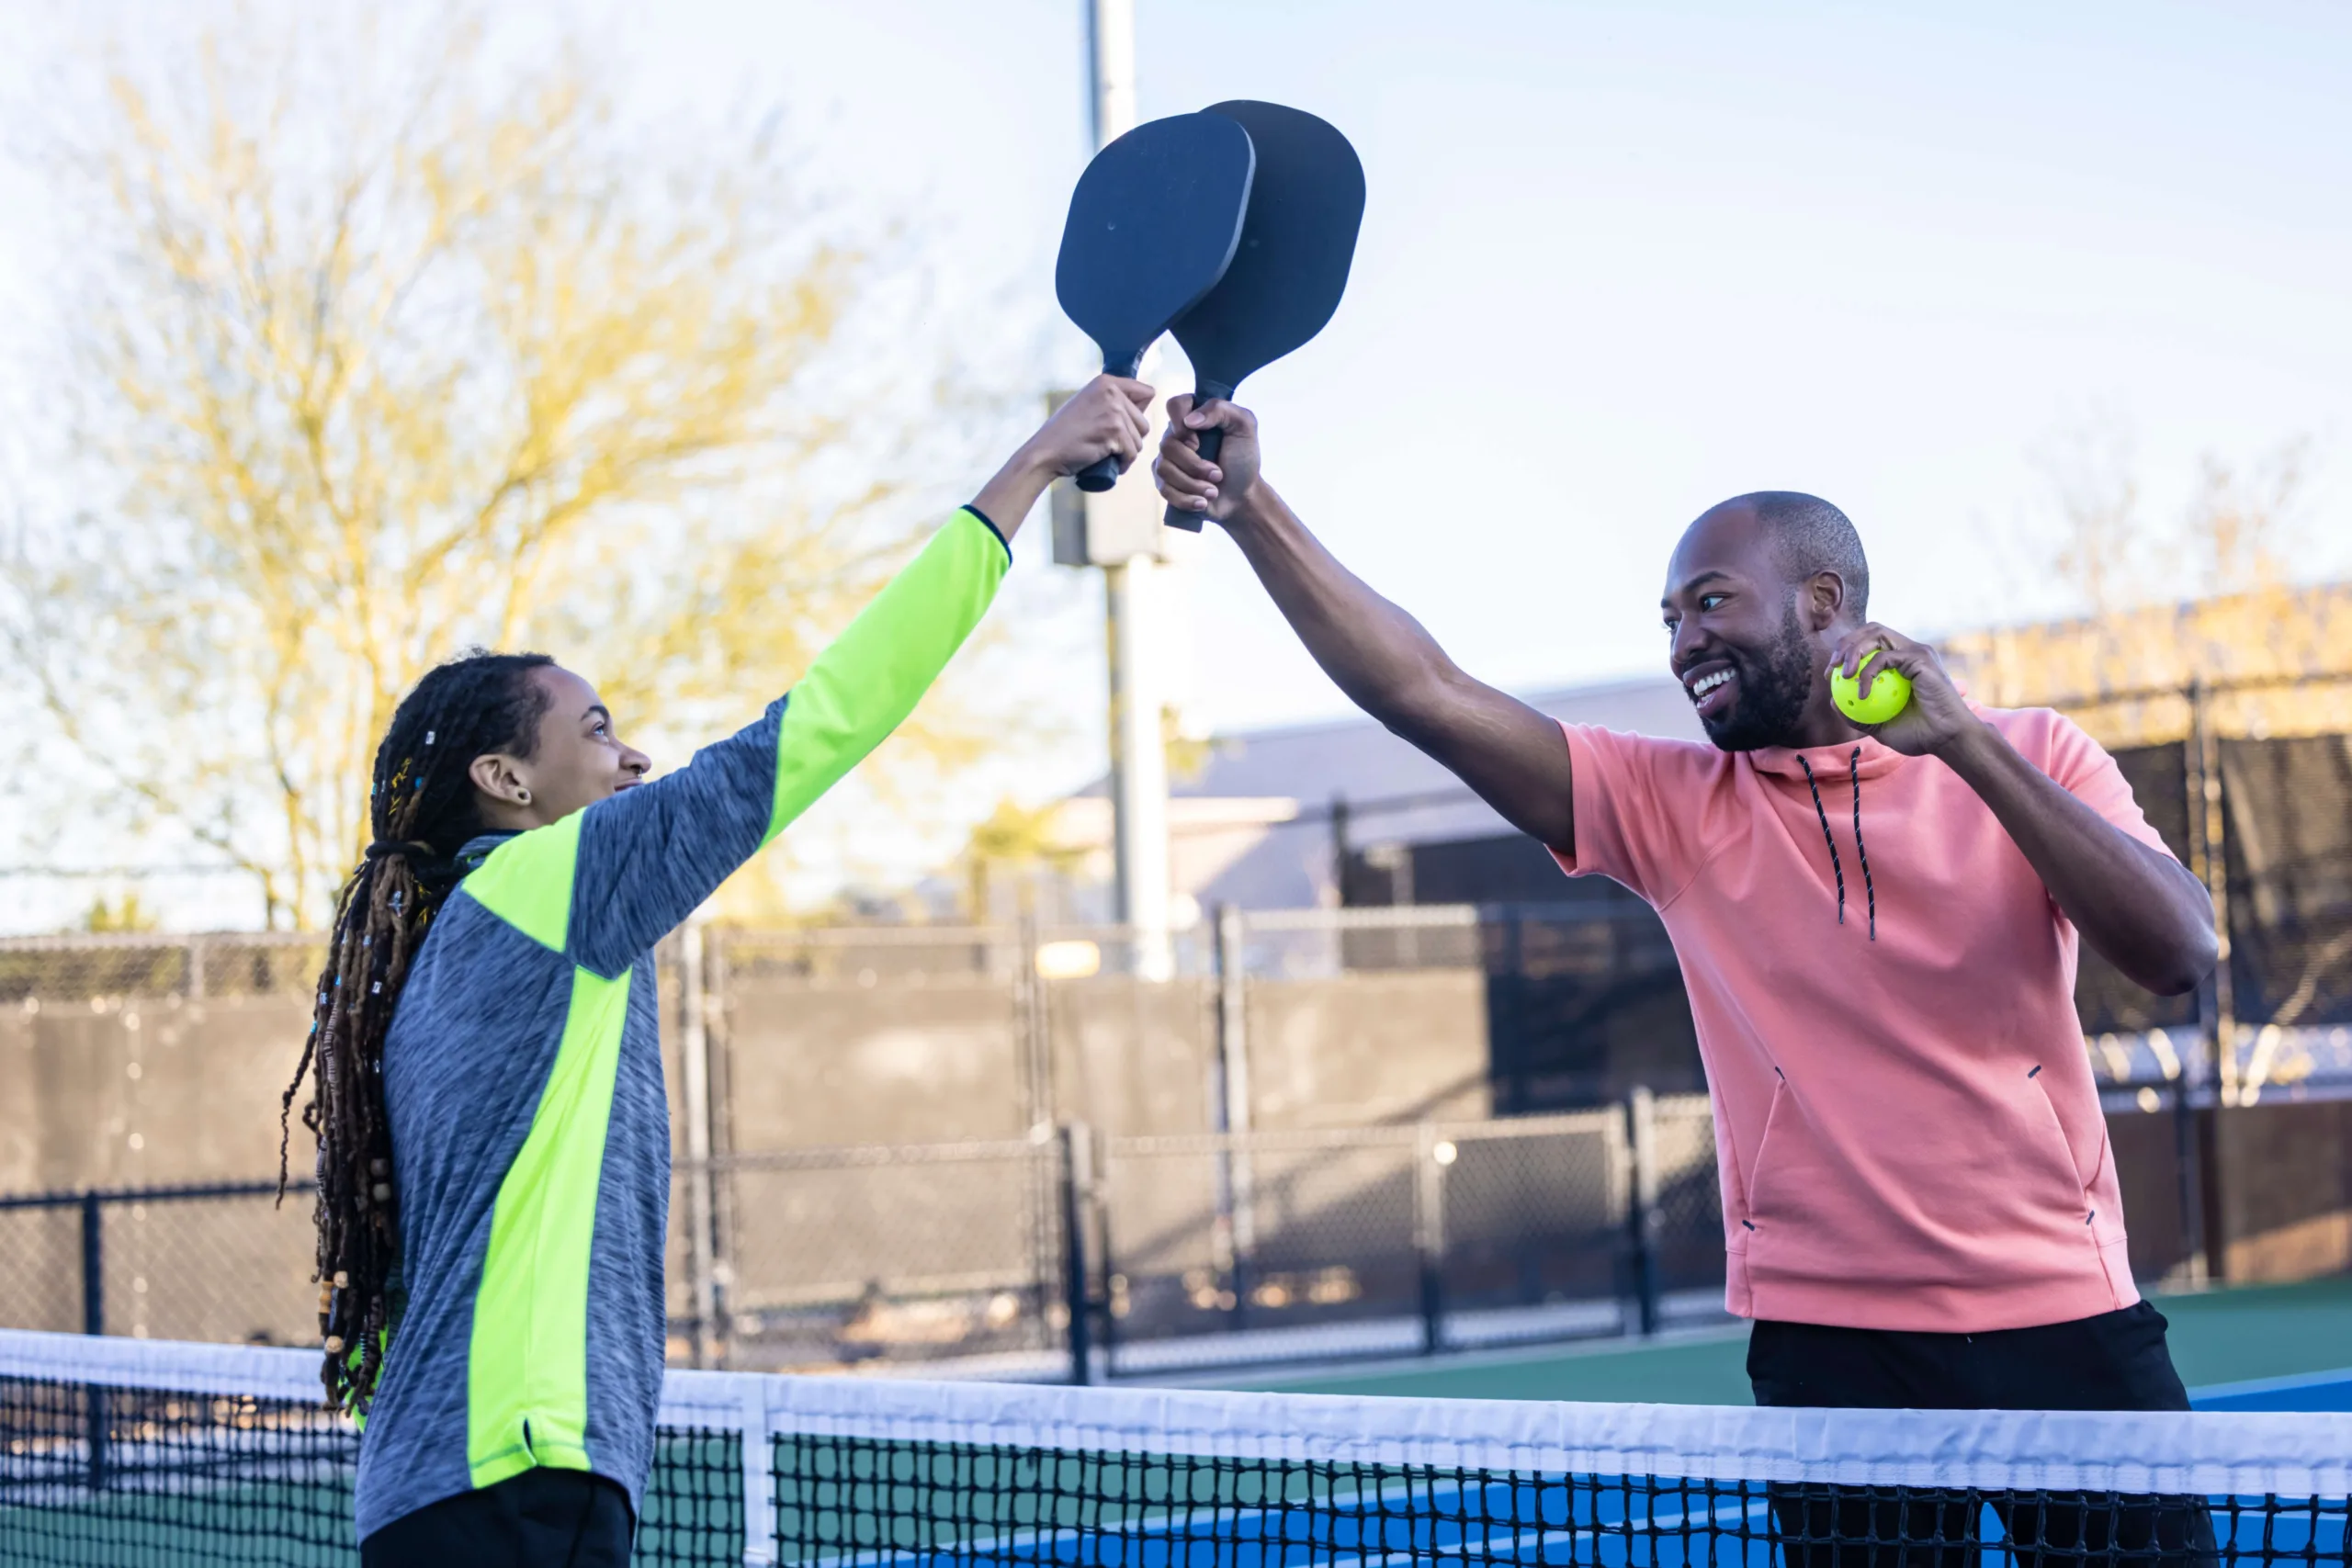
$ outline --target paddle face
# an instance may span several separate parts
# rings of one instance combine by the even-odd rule
[[[1220,282],[1171,328],[1195,368],[1200,395],[1229,397],[1245,377],[1306,343],[1329,321],[1344,292],[1366,198],[1363,164],[1347,139],[1327,121],[1303,111],[1266,102],[1237,100],[1214,105],[1204,114],[1229,118],[1246,129],[1257,152],[1257,165],[1238,248]],[[1197,531],[1199,517],[1170,508],[1168,524]],[[1204,440],[1204,454],[1214,458],[1216,445]]]
[[[1344,136],[1320,118],[1280,105],[1238,99],[1213,106],[1204,113],[1233,118],[1248,131],[1259,159],[1238,248],[1221,280],[1172,329],[1204,386],[1235,389],[1246,376],[1306,343],[1330,321],[1344,292],[1366,197],[1363,165]]]
[[[1102,148],[1082,174],[1073,194],[1056,268],[1057,296],[1067,316],[1097,344],[1106,371],[1132,377],[1149,345],[1220,279],[1235,251],[1256,163],[1250,138],[1238,122],[1223,115],[1192,114],[1146,122]],[[1120,470],[1108,457],[1076,475],[1079,489],[1099,492],[1114,487]]]
[[[1190,114],[1143,123],[1104,147],[1085,169],[1073,193],[1056,268],[1057,295],[1065,313],[1102,349],[1106,370],[1132,376],[1144,351],[1220,279],[1234,254],[1251,186],[1254,157],[1250,138],[1238,122],[1222,115]]]

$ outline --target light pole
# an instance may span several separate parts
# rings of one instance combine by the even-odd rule
[[[1133,937],[1133,971],[1143,979],[1166,980],[1174,973],[1168,918],[1171,897],[1166,753],[1162,726],[1166,703],[1160,668],[1167,642],[1158,550],[1144,544],[1159,536],[1146,454],[1110,493],[1086,499],[1088,506],[1135,508],[1139,498],[1123,493],[1142,486],[1140,503],[1152,522],[1141,538],[1133,528],[1101,531],[1128,540],[1100,559],[1105,577],[1111,700],[1110,730],[1117,915]],[[1097,150],[1135,126],[1136,114],[1133,0],[1087,0],[1089,23],[1091,126]]]

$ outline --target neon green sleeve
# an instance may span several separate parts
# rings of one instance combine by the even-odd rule
[[[763,842],[772,839],[825,793],[908,716],[979,621],[1010,564],[1010,550],[992,525],[968,506],[958,513],[821,654],[789,694],[779,728],[773,803]]]
[[[496,849],[465,884],[469,895],[521,931],[604,979],[614,979],[870,751],[907,716],[985,613],[1010,563],[1009,551],[989,521],[968,508],[959,511],[819,657],[796,686],[751,726],[697,752],[685,767],[651,783],[616,795],[556,824],[517,836]]]

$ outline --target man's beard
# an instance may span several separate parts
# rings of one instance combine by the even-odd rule
[[[1811,694],[1815,652],[1799,622],[1792,601],[1780,634],[1770,646],[1757,653],[1735,648],[1727,653],[1736,675],[1737,699],[1727,716],[1701,719],[1710,739],[1722,750],[1737,752],[1789,743],[1798,730]]]

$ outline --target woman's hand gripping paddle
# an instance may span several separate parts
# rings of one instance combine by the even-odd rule
[[[1071,200],[1056,269],[1056,293],[1065,314],[1099,346],[1105,372],[1133,378],[1148,346],[1218,283],[1235,254],[1252,184],[1255,156],[1250,137],[1238,121],[1225,115],[1203,113],[1167,118],[1139,125],[1101,150],[1080,177]],[[1120,471],[1114,459],[1106,457],[1075,476],[1081,491],[1111,490]]]
[[[1258,160],[1238,248],[1220,282],[1173,325],[1172,332],[1195,367],[1196,402],[1232,397],[1243,378],[1306,343],[1330,321],[1344,292],[1366,198],[1362,164],[1345,136],[1317,116],[1275,104],[1238,99],[1212,106],[1204,115],[1227,118],[1246,129]],[[1201,517],[1170,506],[1164,518],[1167,525],[1198,532]],[[1213,427],[1200,433],[1200,454],[1214,461],[1221,446],[1222,431]]]

